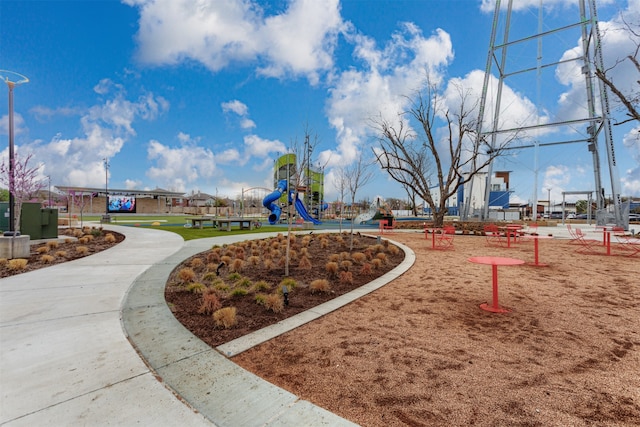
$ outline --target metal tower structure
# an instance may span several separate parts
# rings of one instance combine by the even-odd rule
[[[604,85],[595,76],[595,70],[604,70],[602,55],[601,42],[596,9],[596,0],[578,0],[579,15],[574,23],[559,28],[543,31],[542,22],[542,0],[540,0],[540,8],[538,28],[533,30],[531,35],[517,38],[510,36],[513,0],[509,0],[506,9],[501,8],[501,0],[496,0],[492,29],[480,105],[477,132],[477,144],[489,144],[491,150],[496,148],[500,136],[509,133],[520,132],[535,136],[532,144],[515,144],[509,148],[517,149],[536,148],[536,174],[537,172],[537,147],[561,144],[583,143],[592,156],[597,209],[603,209],[605,205],[605,191],[602,184],[600,154],[600,146],[602,140],[606,150],[616,225],[623,225],[620,194],[620,185],[609,116],[610,112],[607,91]],[[504,84],[512,79],[531,82],[537,78],[539,83],[542,70],[556,68],[572,61],[577,61],[585,80],[586,102],[584,117],[506,129],[502,124],[501,117]],[[542,57],[542,41],[552,36],[568,31],[579,32],[582,51],[574,57],[545,62]],[[528,45],[537,46],[536,63],[520,68],[513,68],[514,61],[508,61],[508,53],[518,47]],[[571,128],[566,134],[580,135],[577,139],[565,140],[542,141],[536,136],[551,133],[552,128]],[[489,217],[489,198],[491,190],[492,163],[488,167],[482,220]],[[494,72],[498,81],[496,91],[489,94],[490,80]],[[485,112],[487,108],[493,108],[493,116],[490,124],[485,125]],[[463,219],[468,218],[470,202],[466,200],[463,207]],[[537,207],[537,175],[536,177],[535,194],[534,211]],[[497,41],[499,29],[503,30],[502,41]],[[538,97],[540,92],[540,87],[538,82]]]

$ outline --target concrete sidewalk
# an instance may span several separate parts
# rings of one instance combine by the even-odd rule
[[[271,426],[350,426],[354,424],[275,386],[244,370],[188,332],[171,314],[164,300],[164,286],[171,270],[184,259],[217,244],[246,240],[247,235],[229,236],[185,242],[175,233],[111,225],[106,228],[125,234],[127,238],[114,248],[86,258],[0,280],[0,425],[15,426],[53,425],[100,425]],[[257,238],[268,236],[259,234],[250,237]]]

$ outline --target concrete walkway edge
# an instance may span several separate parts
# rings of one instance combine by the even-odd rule
[[[403,263],[387,274],[360,288],[313,309],[214,349],[198,339],[175,319],[164,299],[164,290],[169,274],[183,260],[210,248],[215,244],[228,244],[249,239],[259,239],[272,236],[278,233],[258,233],[260,234],[227,236],[189,241],[180,250],[150,268],[136,279],[126,294],[122,308],[122,323],[129,340],[160,380],[191,407],[219,426],[351,426],[355,425],[276,386],[241,368],[222,354],[233,355],[330,312],[388,283],[409,269],[415,260],[415,254],[407,246],[399,245],[406,253]]]

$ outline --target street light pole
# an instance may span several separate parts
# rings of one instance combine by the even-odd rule
[[[105,220],[109,220],[109,208],[108,187],[108,173],[109,165],[108,158],[104,158],[105,174],[105,200],[106,198],[105,207]]]
[[[548,192],[548,217],[550,220],[551,216],[551,201],[550,197],[551,187],[547,188]]]
[[[29,82],[28,78],[15,72],[4,70],[0,70],[0,78],[4,80],[8,87],[8,100],[9,104],[8,108],[9,134],[9,235],[16,235],[15,222],[15,202],[14,193],[15,180],[14,137],[13,103],[13,91],[14,87],[20,84]]]

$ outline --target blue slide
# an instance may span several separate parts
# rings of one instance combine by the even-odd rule
[[[279,180],[275,190],[263,199],[263,206],[272,211],[268,218],[270,224],[275,225],[279,219],[281,214],[281,209],[277,201],[287,189],[287,180]],[[299,215],[305,220],[317,225],[322,223],[309,215],[300,199],[296,198],[295,207]],[[292,199],[292,195],[290,192],[289,197],[289,203]]]
[[[296,210],[301,217],[306,221],[312,222],[313,224],[318,225],[322,222],[310,216],[308,212],[307,212],[303,203],[301,199],[297,198],[296,197],[295,206]]]
[[[268,218],[270,224],[275,225],[279,219],[281,214],[281,209],[279,204],[275,203],[282,195],[287,189],[287,180],[280,180],[277,185],[276,189],[271,193],[266,196],[263,200],[263,206],[270,210],[272,212]]]

